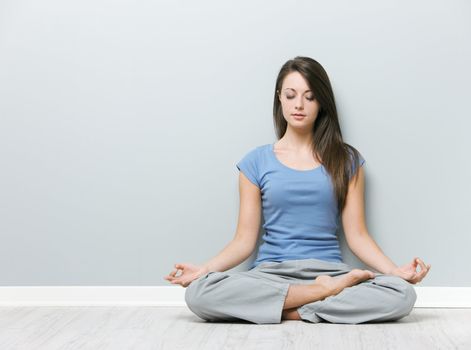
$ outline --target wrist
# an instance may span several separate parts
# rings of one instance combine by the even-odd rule
[[[386,270],[385,274],[395,274],[397,267],[398,266],[393,266],[395,267],[392,267],[387,270]]]

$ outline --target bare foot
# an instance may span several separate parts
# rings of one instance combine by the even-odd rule
[[[352,286],[369,279],[375,277],[374,273],[368,270],[354,269],[349,272],[345,274],[338,277],[332,277],[327,275],[323,275],[319,276],[315,279],[314,283],[322,286],[328,291],[328,295],[335,295],[341,292],[344,288]]]

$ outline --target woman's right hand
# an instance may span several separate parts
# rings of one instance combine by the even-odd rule
[[[182,263],[178,264],[175,264],[175,269],[163,278],[174,284],[179,284],[186,288],[192,281],[209,272],[208,268],[204,266],[200,266],[186,263]],[[182,272],[180,275],[176,276],[176,274],[180,269]]]

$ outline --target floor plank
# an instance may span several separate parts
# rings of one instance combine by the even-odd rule
[[[348,325],[285,320],[280,324],[259,325],[244,321],[215,323],[202,320],[185,307],[122,307],[78,306],[76,307],[0,307],[0,350],[57,349],[172,349],[242,349],[246,350],[257,349],[317,349],[321,348],[336,349],[415,349],[471,349],[471,309],[435,309],[415,308],[410,315],[396,322],[373,323],[356,325]]]

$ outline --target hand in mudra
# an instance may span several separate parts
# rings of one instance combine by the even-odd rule
[[[168,275],[163,278],[167,280],[173,284],[179,284],[186,288],[192,281],[209,272],[208,268],[202,266],[185,263],[181,263],[179,264],[175,264],[175,269]],[[180,275],[176,275],[179,270],[182,271]]]
[[[422,260],[418,258],[414,258],[414,260],[410,263],[396,268],[390,273],[397,276],[398,276],[411,283],[411,284],[415,284],[419,282],[424,278],[431,268],[430,264],[426,265]],[[417,265],[420,265],[421,270],[416,272]]]

